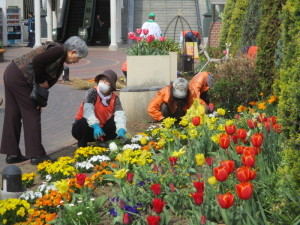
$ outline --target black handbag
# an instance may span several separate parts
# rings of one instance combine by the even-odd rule
[[[48,98],[49,94],[49,91],[46,89],[42,87],[35,83],[35,78],[33,78],[33,87],[32,91],[30,95],[30,99],[38,106],[42,107],[46,107],[47,105]]]

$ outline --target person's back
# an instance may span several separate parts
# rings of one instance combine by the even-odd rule
[[[201,72],[197,74],[190,80],[189,85],[189,89],[193,98],[200,98],[200,103],[204,105],[208,105],[209,103],[207,92],[210,88],[209,85],[211,77],[210,73],[208,72]]]
[[[155,19],[155,15],[154,13],[150,13],[149,16],[149,20],[145,22],[142,26],[142,29],[147,29],[149,31],[147,35],[146,35],[142,32],[140,36],[144,38],[145,37],[149,35],[153,35],[157,40],[160,36],[161,38],[161,30],[158,24],[154,21]]]

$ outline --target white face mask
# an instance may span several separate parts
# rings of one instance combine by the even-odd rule
[[[110,86],[106,85],[105,83],[99,82],[98,85],[98,89],[101,93],[105,94],[109,92],[110,90]]]

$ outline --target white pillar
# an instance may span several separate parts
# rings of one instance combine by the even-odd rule
[[[3,28],[2,32],[3,36],[2,42],[3,40],[3,46],[7,46],[8,45],[7,32],[7,7],[6,0],[4,1],[0,1],[0,6],[2,9],[2,16],[3,14],[2,21],[2,30]]]
[[[117,24],[116,30],[117,34],[116,32],[116,37],[117,43],[122,43],[121,31],[122,23],[121,16],[122,0],[118,0],[117,2],[116,11],[117,9],[116,15],[117,13],[117,22],[116,20]]]
[[[53,41],[52,36],[52,0],[47,0],[47,40],[49,41]]]
[[[56,8],[53,12],[52,16],[53,20],[52,21],[53,29],[57,28],[57,19]]]
[[[41,46],[41,16],[40,9],[41,7],[40,0],[34,0],[34,9],[35,25],[35,43],[34,48]]]
[[[110,0],[110,8],[111,28],[110,26],[111,32],[111,43],[109,47],[110,52],[111,51],[115,51],[118,50],[118,46],[116,40],[116,26],[117,28],[116,19],[116,0]]]

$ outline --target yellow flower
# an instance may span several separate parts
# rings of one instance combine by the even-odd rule
[[[173,152],[172,156],[175,157],[179,157],[187,152],[185,151],[186,147],[185,146],[183,147],[177,152],[178,151]]]
[[[225,109],[222,108],[218,108],[217,111],[218,115],[223,116],[225,115]]]
[[[222,134],[215,134],[217,135],[213,135],[211,138],[214,143],[218,144],[219,143],[220,135]]]
[[[179,124],[183,126],[187,126],[189,122],[189,120],[187,118],[183,117],[179,123]]]
[[[234,124],[234,120],[227,120],[225,123],[226,126],[233,125]]]
[[[136,161],[137,164],[141,166],[144,166],[146,163],[146,158],[144,157],[139,157]]]
[[[220,131],[225,131],[225,125],[223,124],[219,124],[218,129]]]
[[[192,129],[188,130],[188,133],[191,138],[193,138],[197,137],[198,134],[197,129]]]
[[[262,92],[259,94],[262,96],[264,96],[264,93]]]
[[[63,194],[67,192],[69,188],[69,181],[65,179],[60,180],[62,181],[58,181],[54,183],[54,184],[57,189],[59,193]]]
[[[258,104],[258,109],[266,109],[265,102],[263,102],[261,103]]]
[[[201,153],[197,154],[195,157],[197,166],[202,166],[205,162],[205,156]]]
[[[123,179],[128,171],[128,169],[123,169],[113,172],[115,173],[114,177],[117,178]]]
[[[5,219],[2,221],[4,225],[5,224],[7,223],[7,219]]]
[[[162,125],[166,128],[170,128],[176,121],[176,119],[174,118],[167,118],[163,120]]]
[[[26,216],[25,215],[25,209],[26,208],[22,207],[17,211],[17,215],[21,216],[22,217]]]
[[[148,141],[146,137],[142,137],[140,138],[140,142],[142,145],[146,145]]]
[[[213,176],[208,178],[208,183],[211,185],[215,185],[217,182],[216,178]]]
[[[165,139],[160,139],[157,143],[157,144],[159,147],[163,147],[166,143]]]

